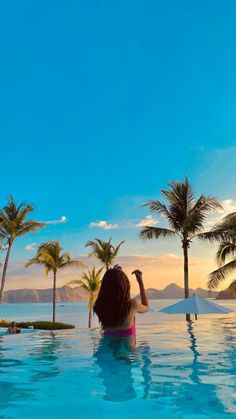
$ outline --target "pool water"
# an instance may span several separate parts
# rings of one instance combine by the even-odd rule
[[[22,328],[20,332],[22,334],[28,333],[27,334],[33,333],[37,333],[39,331],[35,329],[30,329]],[[0,337],[3,336],[10,336],[11,334],[10,335],[7,328],[0,328]]]
[[[84,326],[72,330],[53,332],[42,332],[10,336],[0,336],[0,418],[150,418],[193,418],[197,419],[210,418],[236,418],[236,321],[235,312],[228,316],[202,317],[188,325],[181,316],[172,317],[155,312],[160,303],[164,306],[165,302],[157,303],[152,302],[153,311],[146,316],[139,316],[137,320],[137,346],[135,351],[130,351],[125,343],[116,339],[102,338],[98,326],[89,331]],[[75,310],[79,305],[73,305]]]

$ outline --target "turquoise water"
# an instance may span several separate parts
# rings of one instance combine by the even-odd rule
[[[72,322],[76,320],[77,328],[73,330],[54,332],[42,332],[10,336],[0,336],[0,418],[129,418],[193,418],[197,419],[210,418],[236,418],[236,313],[225,316],[201,316],[197,322],[187,325],[182,316],[169,316],[156,312],[159,308],[167,305],[169,301],[153,301],[151,305],[152,311],[146,315],[137,317],[137,350],[131,353],[125,345],[116,340],[103,340],[98,327],[90,331],[86,329],[87,314],[86,305],[81,303],[67,304],[58,308],[58,320],[65,319]],[[50,318],[51,306],[47,304],[11,305],[3,304],[1,316],[14,320],[27,320],[33,311],[37,318],[45,319]],[[228,302],[224,304],[236,310],[236,302]]]

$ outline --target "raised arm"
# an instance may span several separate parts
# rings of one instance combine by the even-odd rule
[[[140,292],[141,302],[136,300],[134,304],[135,304],[135,308],[138,313],[144,313],[148,311],[148,299],[143,282],[142,276],[142,272],[139,270],[135,270],[131,273],[134,274],[136,277],[136,279],[139,285]]]

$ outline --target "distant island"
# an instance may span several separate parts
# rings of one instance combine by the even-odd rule
[[[236,297],[235,293],[234,293],[230,290],[229,289],[229,288],[226,289],[219,292],[216,298],[217,300],[230,299],[236,299]]]
[[[52,289],[19,289],[17,290],[9,290],[4,292],[4,297],[3,301],[6,303],[46,303],[52,301]],[[184,289],[173,282],[164,288],[165,289],[160,290],[153,288],[149,288],[146,290],[149,299],[184,299]],[[78,302],[87,300],[87,292],[83,288],[79,287],[72,288],[68,286],[64,286],[57,289],[56,298],[57,302]],[[219,292],[214,290],[209,293],[208,289],[198,288],[196,290],[192,289],[188,290],[190,295],[194,293],[204,298],[227,299],[235,299],[236,297],[231,294],[228,289]],[[138,294],[135,298],[140,298]]]
[[[52,302],[52,297],[53,289],[19,289],[17,290],[9,290],[4,292],[3,301],[7,303],[35,303]],[[79,287],[72,288],[67,286],[62,286],[64,287],[57,288],[56,294],[56,298],[57,302],[72,302],[87,301],[87,293],[83,288]]]
[[[171,283],[163,289],[161,290],[156,289],[152,288],[148,288],[146,291],[149,299],[183,299],[184,297],[184,288],[181,287],[174,283]],[[191,295],[195,293],[201,297],[206,298],[217,298],[219,292],[215,291],[211,291],[209,294],[209,291],[205,289],[201,288],[197,288],[196,290],[192,289],[189,289],[189,295]],[[134,298],[139,298],[140,296],[138,295]]]

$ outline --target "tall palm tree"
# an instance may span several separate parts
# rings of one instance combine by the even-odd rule
[[[120,242],[116,247],[113,246],[111,242],[111,237],[108,242],[100,240],[101,239],[96,239],[93,241],[88,241],[85,246],[85,247],[89,247],[93,250],[92,251],[89,255],[90,256],[94,256],[102,262],[105,266],[106,270],[108,270],[111,266],[113,264],[114,260],[118,253],[121,245],[125,242],[124,241]]]
[[[89,316],[88,323],[88,327],[91,328],[92,318],[92,311],[93,305],[99,291],[101,283],[101,273],[103,269],[103,266],[102,268],[98,270],[93,266],[91,270],[87,267],[87,272],[83,272],[81,280],[74,280],[69,282],[68,285],[76,285],[80,286],[88,292],[89,296],[88,304]]]
[[[33,265],[40,265],[44,267],[46,276],[51,272],[53,273],[53,322],[55,322],[56,314],[56,286],[57,274],[58,270],[64,269],[68,267],[75,266],[82,266],[81,262],[73,260],[68,252],[63,252],[63,248],[60,246],[60,242],[58,241],[51,241],[43,243],[39,246],[35,257],[30,259],[26,263],[26,267]]]
[[[199,198],[195,198],[194,191],[187,177],[185,177],[183,182],[173,181],[168,183],[169,189],[160,191],[166,200],[167,204],[163,203],[158,200],[149,200],[144,206],[148,207],[150,211],[158,214],[165,218],[171,228],[147,226],[140,232],[140,237],[144,239],[156,239],[168,237],[178,237],[182,245],[184,261],[184,282],[185,298],[189,297],[189,272],[188,251],[193,238],[198,237],[203,231],[204,222],[209,213],[222,208],[221,204],[215,197],[202,194]],[[191,316],[187,315],[185,319],[189,320]]]
[[[31,219],[27,219],[28,214],[30,214],[34,209],[34,207],[24,202],[21,203],[17,206],[12,196],[10,196],[8,202],[0,212],[0,237],[5,243],[7,247],[5,262],[4,261],[2,276],[0,292],[0,304],[2,301],[3,293],[5,284],[7,271],[11,250],[14,242],[16,238],[21,237],[25,235],[36,231],[43,227],[44,227],[44,223],[35,221]]]

